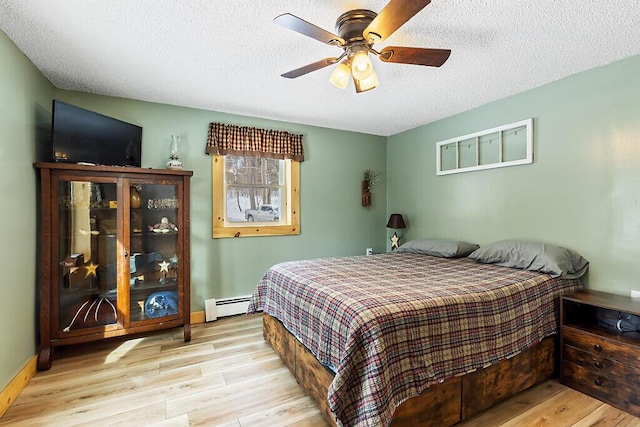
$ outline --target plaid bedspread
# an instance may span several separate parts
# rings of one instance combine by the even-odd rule
[[[252,297],[248,312],[260,310],[276,318],[310,350],[320,362],[336,372],[329,390],[328,402],[341,426],[387,426],[397,406],[410,397],[419,394],[431,385],[514,356],[547,336],[558,332],[559,295],[582,288],[581,281],[556,278],[544,274],[491,265],[480,264],[468,258],[448,259],[408,253],[391,253],[378,255],[320,259],[280,263],[269,269],[259,283]]]

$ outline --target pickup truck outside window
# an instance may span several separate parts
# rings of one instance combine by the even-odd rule
[[[213,238],[300,234],[299,217],[299,161],[243,156],[224,155],[226,156],[213,155]]]

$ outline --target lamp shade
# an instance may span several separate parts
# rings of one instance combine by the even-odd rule
[[[357,51],[351,60],[351,70],[352,74],[355,79],[360,80],[367,79],[372,74],[373,70],[372,64],[368,54],[368,51],[366,49]]]
[[[372,72],[372,73],[368,78],[360,80],[354,78],[354,81],[357,94],[358,93],[364,92],[375,88],[379,83],[376,72]]]
[[[330,78],[330,82],[335,86],[341,89],[345,89],[351,77],[351,71],[346,60],[337,66],[334,70]]]
[[[388,228],[399,229],[406,228],[406,226],[403,218],[401,214],[391,214],[391,215],[386,226]]]

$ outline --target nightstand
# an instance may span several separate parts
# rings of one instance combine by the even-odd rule
[[[636,332],[619,333],[615,329],[599,325],[599,319],[605,314],[617,316],[620,312],[640,316],[640,304],[628,297],[591,290],[584,290],[561,297],[561,382],[566,385],[636,416],[640,416],[640,333]]]

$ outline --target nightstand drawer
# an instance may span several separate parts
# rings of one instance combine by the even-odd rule
[[[563,383],[568,386],[603,401],[611,404],[636,416],[640,416],[640,388],[632,386],[626,383],[598,373],[590,371],[575,364],[565,361],[562,366],[563,376]]]
[[[610,340],[599,335],[586,332],[570,327],[564,326],[562,330],[563,344],[571,346],[597,355],[640,368],[640,353],[637,346],[630,345],[623,342]]]
[[[581,350],[565,344],[563,348],[563,360],[578,365],[585,369],[604,376],[613,377],[621,381],[626,382],[633,386],[638,385],[638,380],[640,377],[640,369],[630,365],[621,363],[594,353]]]

